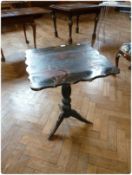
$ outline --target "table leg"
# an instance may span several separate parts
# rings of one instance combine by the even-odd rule
[[[56,15],[54,11],[52,13],[53,24],[54,26],[54,31],[55,37],[58,37],[57,27],[56,22]]]
[[[5,58],[2,48],[1,50],[1,58],[2,62],[5,62],[6,61]]]
[[[117,54],[116,53],[115,62],[116,67],[119,67],[119,60],[121,56],[128,60],[129,62],[130,60],[130,58],[128,57],[126,57],[126,54],[125,56],[123,52],[119,50]],[[127,68],[130,70],[131,69],[131,65]]]
[[[26,43],[29,44],[29,41],[27,40],[26,29],[26,24],[23,24],[23,28],[25,39]]]
[[[94,30],[92,36],[92,40],[91,45],[93,46],[95,42],[96,38],[96,32],[97,26],[99,19],[99,14],[97,14],[95,18]]]
[[[35,49],[36,47],[36,26],[35,22],[32,22],[31,24],[33,32],[34,45]]]
[[[64,113],[61,113],[55,125],[55,126],[51,132],[48,138],[50,140],[60,125],[64,119]]]
[[[115,62],[117,68],[119,64],[119,59],[121,56],[120,52],[119,54],[118,52],[116,55]]]
[[[72,24],[73,26],[72,16],[69,16],[68,19],[69,32],[69,36],[68,43],[71,44],[72,44]]]
[[[49,140],[52,139],[53,136],[60,125],[64,119],[65,118],[73,117],[85,123],[89,123],[92,124],[92,122],[88,121],[79,114],[78,112],[71,108],[71,97],[70,99],[71,91],[71,86],[67,84],[63,85],[62,86],[62,97],[63,95],[62,103],[61,108],[60,106],[62,112],[61,113],[58,119],[54,128],[50,134],[48,138]]]
[[[76,18],[76,33],[79,33],[79,14]]]

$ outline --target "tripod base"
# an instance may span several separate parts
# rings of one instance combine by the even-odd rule
[[[70,85],[66,85],[68,84],[62,86],[62,93],[63,97],[62,102],[62,106],[60,107],[62,111],[55,125],[55,126],[51,132],[48,138],[49,140],[52,139],[53,136],[60,125],[64,119],[65,118],[67,118],[72,117],[77,119],[81,121],[81,122],[92,124],[92,122],[88,121],[84,118],[76,111],[73,109],[71,109],[71,105],[70,103],[71,101],[70,96],[71,92],[71,88]]]

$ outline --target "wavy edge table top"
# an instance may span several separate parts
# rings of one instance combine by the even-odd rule
[[[114,75],[119,73],[119,69],[117,67],[113,66],[111,62],[104,56],[100,54],[99,53],[98,51],[87,44],[81,44],[74,45],[76,44],[72,45],[68,45],[63,47],[53,47],[38,49],[30,49],[26,51],[26,59],[25,63],[27,64],[27,69],[26,69],[29,75],[29,79],[31,84],[31,89],[36,90],[36,91],[50,87],[56,87],[65,84],[74,84],[81,81],[91,81],[97,78],[101,77],[105,77],[109,75]]]

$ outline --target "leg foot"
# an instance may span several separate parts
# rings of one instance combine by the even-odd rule
[[[79,16],[77,16],[76,23],[76,33],[79,33]]]
[[[94,29],[92,36],[92,40],[91,45],[93,46],[95,42],[96,38],[96,31],[99,18],[99,13],[97,13],[96,16],[95,20]]]
[[[89,121],[84,118],[76,111],[72,109],[71,112],[71,117],[73,117],[85,123],[87,123],[91,124],[93,123]]]
[[[58,32],[56,30],[54,33],[55,37],[59,38],[58,37]]]
[[[1,61],[4,62],[6,61],[2,48],[1,50]]]
[[[71,37],[68,41],[68,44],[72,44],[72,39]]]
[[[96,35],[95,32],[92,36],[92,41],[91,46],[93,47],[96,39]]]
[[[51,140],[54,134],[62,122],[64,118],[64,113],[61,113],[59,117],[57,122],[56,123],[55,127],[54,128],[50,134],[48,138],[50,140]]]
[[[69,22],[68,20],[69,30],[69,36],[68,43],[71,44],[72,44],[72,24],[73,26],[72,16],[69,16],[68,18]]]
[[[115,60],[116,67],[118,67],[119,63],[119,59],[121,55],[119,54],[121,53],[117,53]]]
[[[36,25],[34,21],[31,25],[32,26],[33,34],[34,44],[34,48],[36,48]]]
[[[58,37],[57,27],[56,20],[56,15],[54,11],[52,13],[53,24],[54,26],[54,33],[55,37]]]
[[[26,29],[26,24],[23,24],[23,28],[25,39],[26,43],[29,44],[29,41],[27,40]]]

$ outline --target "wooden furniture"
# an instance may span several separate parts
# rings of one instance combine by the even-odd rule
[[[124,58],[129,61],[131,61],[131,43],[124,43],[120,48],[116,55],[115,61],[117,68],[119,63],[119,58],[123,57]],[[132,66],[129,66],[129,70],[131,67]]]
[[[69,33],[69,37],[68,42],[70,45],[72,42],[72,27],[73,23],[72,18],[74,16],[76,16],[76,33],[79,33],[79,19],[80,15],[91,14],[96,14],[95,21],[94,30],[92,36],[92,45],[93,47],[96,37],[96,30],[99,17],[100,9],[101,8],[97,5],[95,5],[80,3],[71,3],[69,4],[53,5],[50,6],[50,7],[52,11],[52,15],[54,27],[54,32],[56,37],[58,37],[57,27],[56,22],[56,13],[59,13],[67,16],[68,18]]]
[[[45,10],[41,8],[37,7],[32,7],[30,8],[21,8],[17,9],[3,10],[1,11],[1,15],[2,27],[3,25],[7,26],[17,24],[17,25],[21,25],[23,27],[25,39],[26,43],[28,44],[29,42],[27,38],[26,31],[26,26],[29,25],[31,26],[33,31],[34,46],[36,49],[36,25],[34,20],[38,17],[39,17],[45,13]],[[2,60],[5,61],[5,58]]]
[[[20,8],[31,7],[31,1],[2,1],[1,4],[1,8],[2,10],[5,9]]]
[[[62,5],[63,3],[63,5],[68,3],[70,2],[64,1],[28,1],[31,2],[31,6],[34,7],[32,6],[39,7],[48,8],[52,5],[54,4],[55,5]],[[87,4],[85,3],[97,5],[102,2],[100,1],[81,1],[81,3],[84,3]],[[73,3],[77,3],[79,2],[73,1],[71,2]]]
[[[26,25],[31,25],[31,26],[33,30],[34,46],[35,48],[36,46],[36,26],[34,20],[38,17],[44,13],[44,10],[38,7],[33,7],[29,8],[23,8],[7,10],[2,10],[1,17],[2,21],[2,25],[7,25],[18,24],[23,26],[24,34],[26,42],[27,43],[29,43],[28,39],[27,41],[26,30]]]
[[[38,91],[45,88],[52,87],[62,86],[62,105],[60,105],[61,113],[57,122],[54,128],[50,134],[48,139],[51,139],[54,134],[61,123],[65,118],[73,117],[83,122],[88,123],[92,123],[81,116],[78,112],[71,108],[71,97],[70,99],[71,91],[71,84],[73,84],[82,81],[91,81],[97,78],[119,73],[119,69],[114,66],[102,55],[100,55],[98,51],[86,44],[82,45],[79,44],[75,45],[71,45],[60,47],[54,47],[42,49],[32,49],[26,51],[26,63],[28,66],[26,70],[29,74],[29,79],[31,83],[31,89]]]
[[[4,62],[5,62],[5,58],[2,48],[1,50],[1,61]]]

